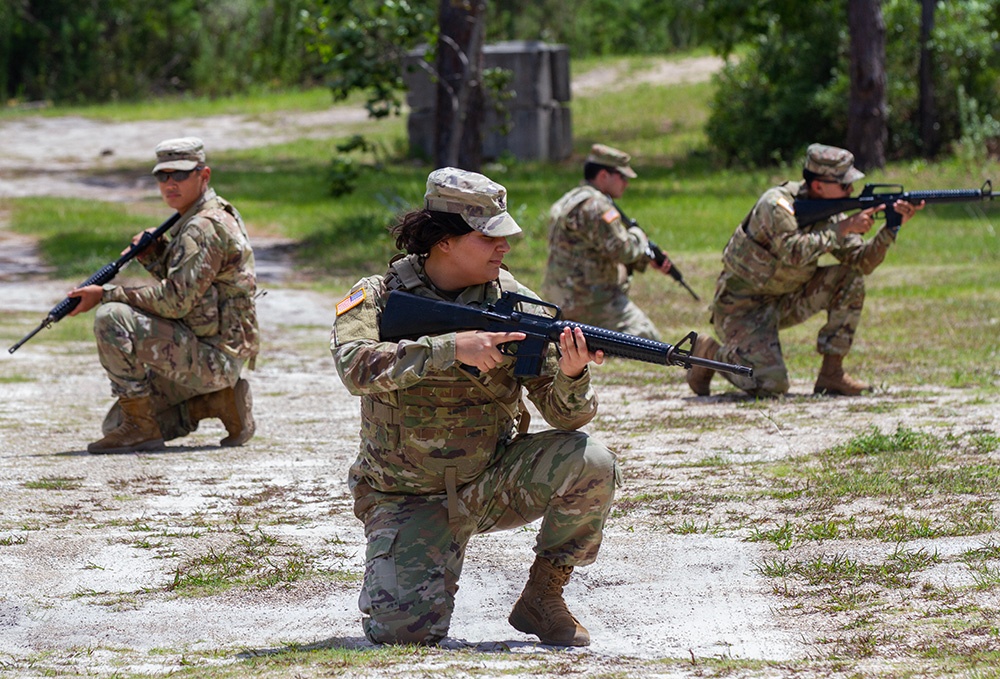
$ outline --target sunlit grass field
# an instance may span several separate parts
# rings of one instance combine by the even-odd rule
[[[520,162],[509,158],[488,164],[482,171],[508,188],[510,210],[525,231],[506,260],[522,282],[538,288],[546,259],[546,219],[550,204],[582,178],[582,159],[593,142],[604,142],[630,151],[639,174],[620,203],[670,255],[702,300],[697,303],[673,280],[654,273],[636,277],[632,295],[673,342],[689,330],[709,331],[707,308],[720,267],[720,254],[732,231],[762,192],[772,184],[799,177],[799,166],[749,170],[725,167],[712,158],[703,130],[713,90],[712,82],[666,86],[641,85],[572,100],[574,155],[561,163]],[[382,270],[395,249],[385,229],[397,212],[420,205],[429,164],[405,158],[405,121],[401,118],[352,126],[342,138],[298,141],[233,152],[209,153],[215,188],[239,207],[253,235],[289,237],[300,242],[298,261],[303,278],[337,296],[358,277]],[[990,387],[996,385],[1000,313],[998,205],[986,203],[928,207],[903,230],[883,265],[867,279],[868,294],[862,327],[848,364],[867,378],[895,383]],[[14,230],[39,235],[45,255],[64,279],[81,280],[114,258],[135,231],[158,224],[169,212],[159,201],[128,205],[55,198],[26,198],[3,201]],[[268,114],[280,110],[316,110],[333,104],[326,90],[286,94],[71,109],[65,112],[111,120],[221,113]],[[865,181],[901,184],[907,189],[978,188],[986,178],[1000,180],[997,161],[965,157],[892,164]],[[346,196],[330,195],[329,167],[338,145],[357,132],[375,142],[376,151],[352,156],[361,169],[356,191]],[[783,345],[794,377],[814,374],[819,361],[813,346],[819,318],[783,334]],[[575,74],[597,64],[589,62],[572,66]],[[149,172],[144,166],[123,171]]]

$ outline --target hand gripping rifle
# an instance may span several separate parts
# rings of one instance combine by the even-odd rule
[[[90,285],[102,285],[110,281],[117,275],[121,268],[154,242],[180,219],[180,213],[176,213],[151,232],[144,232],[137,243],[131,244],[128,250],[114,262],[108,264],[77,287],[84,287]],[[77,297],[67,297],[53,308],[38,327],[8,349],[11,354],[42,330],[61,320],[79,305],[81,299]]]
[[[688,291],[696,301],[700,301],[699,297],[685,281],[682,274],[676,266],[668,257],[666,253],[654,242],[648,240],[648,246],[645,254],[661,268],[665,262],[670,261],[670,267],[667,272],[671,277]],[[628,217],[616,203],[615,205],[624,223],[631,227],[641,228],[636,220]]]
[[[491,332],[523,332],[527,337],[523,340],[503,345],[502,352],[515,357],[514,375],[535,376],[540,375],[549,342],[558,342],[562,329],[580,327],[590,352],[601,350],[606,355],[665,365],[672,365],[690,368],[695,365],[729,373],[750,376],[753,368],[691,356],[691,350],[698,334],[690,332],[677,346],[602,328],[559,319],[560,311],[558,306],[506,291],[497,303],[480,308],[422,297],[403,291],[397,290],[390,293],[380,321],[380,336],[383,341],[396,341],[465,330],[481,330]],[[556,318],[516,311],[515,306],[522,303],[545,306],[555,310]],[[689,342],[687,350],[681,347]]]
[[[917,205],[922,201],[929,203],[945,203],[993,200],[991,180],[986,180],[980,189],[957,189],[904,192],[902,185],[884,184],[867,184],[859,196],[839,199],[799,199],[794,201],[794,210],[799,228],[830,218],[848,210],[870,208],[885,204],[884,214],[887,226],[895,236],[902,223],[902,215],[896,212],[892,206],[896,201],[901,200]]]

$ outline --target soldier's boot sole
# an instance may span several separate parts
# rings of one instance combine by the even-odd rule
[[[105,439],[89,444],[87,448],[89,454],[115,454],[150,451],[161,450],[165,449],[165,443],[163,438],[157,439],[150,439],[136,443],[109,445],[105,444]]]
[[[711,381],[716,371],[709,368],[694,365],[687,371],[686,380],[692,391],[699,396],[710,396],[710,387]],[[715,340],[707,335],[699,335],[692,348],[692,357],[714,359],[720,346]]]
[[[220,441],[220,445],[224,447],[233,447],[240,446],[249,441],[255,435],[255,421],[252,411],[253,401],[249,382],[241,378],[234,387],[233,396],[235,403],[235,418],[231,416],[224,418],[223,421],[229,435]]]

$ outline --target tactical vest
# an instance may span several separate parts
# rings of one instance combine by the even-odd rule
[[[738,226],[725,248],[722,257],[724,269],[733,275],[746,281],[754,287],[762,287],[773,277],[778,265],[778,258],[771,253],[766,247],[756,242],[749,234],[746,229],[750,215]]]
[[[722,261],[725,271],[745,281],[755,288],[762,288],[772,279],[780,264],[779,259],[769,249],[771,243],[759,243],[749,231],[749,226],[755,210],[762,204],[758,201],[733,233],[723,252]],[[786,199],[794,201],[794,196],[785,188]]]
[[[362,450],[359,462],[368,483],[376,490],[387,493],[428,494],[447,493],[450,517],[457,516],[457,488],[476,479],[493,463],[513,434],[518,420],[522,420],[521,383],[513,374],[513,360],[509,359],[495,369],[477,376],[456,365],[446,370],[428,375],[415,386],[391,392],[365,395],[361,398]],[[437,297],[419,276],[410,256],[393,260],[383,282],[386,293],[398,289],[428,296]],[[510,273],[501,270],[500,289],[515,291],[520,287]]]
[[[240,214],[233,205],[216,195],[199,215],[226,230],[228,240],[240,243],[239,260],[223,262],[223,267],[202,300],[196,307],[217,310],[217,323],[213,329],[203,323],[201,328],[197,317],[186,317],[185,321],[199,337],[218,336],[214,343],[223,351],[239,359],[249,360],[249,368],[253,368],[259,348],[259,330],[253,296],[256,291],[256,280],[254,272],[254,259],[245,226]],[[237,252],[228,252],[231,258]]]
[[[553,215],[556,223],[561,226],[565,224],[567,216],[579,205],[589,199],[603,195],[598,189],[588,184],[584,184],[575,188],[568,192],[555,203],[550,210],[550,214]]]
[[[570,190],[554,204],[550,210],[549,253],[542,293],[545,299],[561,306],[574,307],[605,303],[609,297],[627,293],[630,279],[629,269],[623,264],[607,257],[599,244],[593,243],[593,233],[579,233],[569,216],[588,200],[599,199],[606,201],[609,209],[613,207],[612,201],[596,188],[587,183]]]

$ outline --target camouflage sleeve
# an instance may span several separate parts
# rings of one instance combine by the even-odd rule
[[[157,283],[138,287],[106,286],[102,302],[122,302],[161,317],[175,319],[184,318],[197,304],[214,281],[224,258],[224,247],[210,219],[197,216],[190,220],[165,249],[164,273]]]
[[[589,367],[577,378],[568,377],[558,369],[558,363],[554,356],[549,356],[546,362],[546,374],[538,378],[531,379],[525,382],[529,398],[535,405],[547,423],[556,428],[561,429],[575,430],[589,423],[597,413],[598,405],[597,397],[592,387]],[[550,372],[553,360],[555,364],[555,373]]]
[[[165,240],[162,237],[150,245],[135,258],[147,271],[157,279],[161,279],[165,277],[167,272],[165,264],[165,252],[167,245]]]
[[[793,198],[778,189],[772,189],[765,193],[754,208],[747,228],[750,235],[759,243],[770,243],[770,250],[785,266],[800,267],[814,263],[824,254],[831,252],[838,244],[836,232],[827,225],[822,225],[817,228],[808,230],[800,230],[794,214]]]
[[[361,280],[338,305],[331,335],[330,347],[338,374],[349,391],[355,395],[393,391],[411,386],[425,377],[429,372],[445,370],[455,364],[455,333],[396,342],[382,342],[379,338],[379,325],[384,299],[379,276]]]
[[[626,227],[619,212],[610,200],[598,198],[585,201],[580,207],[581,221],[587,230],[587,236],[593,245],[610,259],[623,264],[632,264],[644,258],[649,243],[645,233],[638,227]]]
[[[882,226],[874,237],[866,241],[859,235],[851,234],[846,238],[841,246],[834,250],[832,254],[840,261],[860,271],[865,275],[872,273],[883,261],[891,244],[896,240],[890,229]]]

